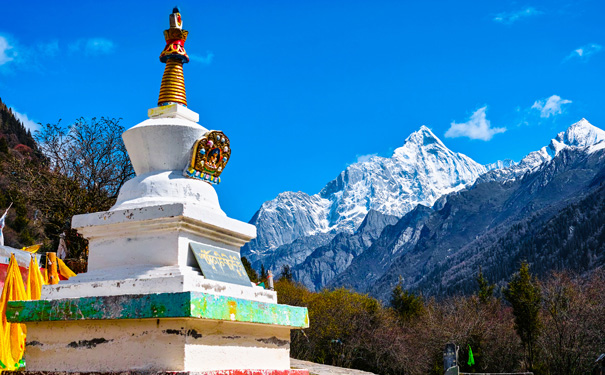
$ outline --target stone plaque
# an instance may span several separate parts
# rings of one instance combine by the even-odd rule
[[[450,368],[458,365],[458,349],[455,344],[451,343],[448,343],[445,347],[443,354],[444,364],[444,370],[446,370]]]
[[[241,261],[240,254],[237,252],[205,244],[190,242],[189,246],[194,255],[201,270],[205,278],[218,281],[251,287],[251,282]]]

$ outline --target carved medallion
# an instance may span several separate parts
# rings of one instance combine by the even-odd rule
[[[196,141],[193,147],[191,161],[184,171],[184,176],[205,181],[214,184],[220,183],[220,176],[229,160],[231,154],[230,141],[222,131],[209,131],[200,139]]]

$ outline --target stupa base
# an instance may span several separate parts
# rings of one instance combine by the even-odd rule
[[[6,317],[13,322],[27,323],[28,332],[26,356],[26,367],[29,373],[52,374],[70,373],[103,374],[159,374],[163,373],[220,374],[307,374],[303,372],[290,372],[290,329],[308,327],[307,308],[296,307],[196,292],[175,293],[70,298],[54,300],[20,301],[10,302]]]

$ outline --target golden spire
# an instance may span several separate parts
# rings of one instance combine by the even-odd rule
[[[175,103],[187,106],[185,86],[183,72],[183,63],[189,63],[189,58],[183,46],[189,32],[182,29],[182,22],[179,8],[175,7],[172,14],[169,16],[170,24],[170,28],[164,31],[164,36],[167,44],[160,56],[160,61],[166,64],[161,84],[158,106],[162,106]]]

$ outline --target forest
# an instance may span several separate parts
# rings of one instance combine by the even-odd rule
[[[446,344],[451,342],[459,346],[460,371],[471,373],[503,373],[531,371],[535,374],[586,374],[591,372],[597,359],[605,347],[605,273],[601,270],[581,276],[567,272],[553,272],[539,282],[531,273],[529,264],[523,262],[504,288],[498,291],[479,270],[476,277],[475,292],[469,295],[455,295],[441,299],[427,298],[402,289],[399,285],[393,290],[388,304],[383,304],[374,298],[345,289],[324,290],[320,292],[310,292],[290,279],[287,271],[275,283],[279,303],[309,307],[310,328],[292,331],[291,355],[296,358],[321,363],[364,370],[380,374],[443,374],[443,351]],[[474,364],[470,365],[468,350],[472,350]]]

